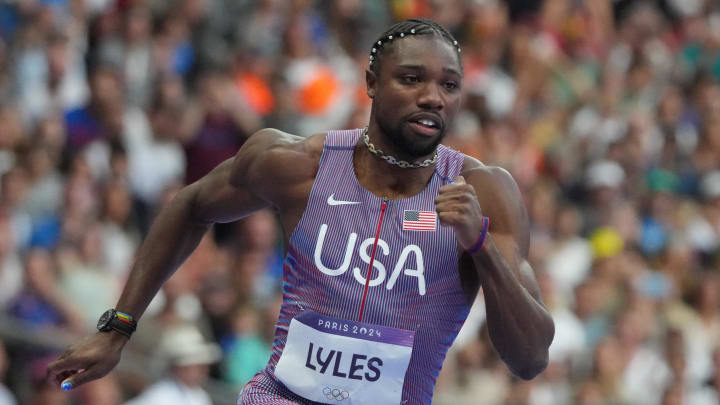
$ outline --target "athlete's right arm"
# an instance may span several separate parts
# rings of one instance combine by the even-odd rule
[[[152,299],[164,283],[194,250],[203,236],[214,222],[228,222],[239,219],[265,207],[274,205],[273,199],[278,197],[266,183],[272,183],[278,162],[276,150],[278,145],[297,143],[297,138],[274,130],[261,130],[251,136],[234,157],[222,163],[200,180],[183,188],[166,207],[160,211],[138,252],[137,257],[117,305],[116,309],[139,319]],[[69,348],[48,367],[48,379],[52,384],[70,383],[73,388],[92,380],[103,377],[113,369],[119,361],[121,351],[128,339],[116,331],[96,333],[80,343]]]

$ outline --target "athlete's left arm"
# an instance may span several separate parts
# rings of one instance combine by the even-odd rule
[[[466,251],[474,246],[481,232],[484,215],[490,219],[489,231],[481,248],[471,258],[483,289],[486,307],[489,335],[498,353],[514,374],[524,379],[532,379],[546,368],[548,361],[548,349],[554,337],[554,323],[542,301],[539,286],[527,261],[529,246],[529,223],[526,210],[517,184],[508,172],[498,167],[476,166],[455,179],[455,184],[450,184],[442,187],[436,200],[436,208],[440,222],[454,228],[460,247]]]

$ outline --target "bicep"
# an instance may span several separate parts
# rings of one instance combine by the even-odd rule
[[[490,235],[499,252],[512,270],[518,280],[529,293],[537,300],[541,300],[541,293],[533,270],[528,260],[530,241],[530,226],[526,208],[521,193],[517,184],[509,173],[503,169],[493,168],[489,176],[476,184],[470,180],[476,190],[482,190],[482,194],[477,192],[484,215],[490,217]],[[467,177],[472,179],[472,175]]]
[[[466,181],[474,187],[483,214],[490,219],[490,230],[493,235],[504,235],[508,237],[502,239],[508,243],[513,243],[518,248],[512,253],[523,259],[527,258],[529,254],[530,234],[530,226],[527,211],[519,187],[509,172],[501,168],[482,166],[463,172]]]
[[[230,222],[244,217],[260,209],[270,206],[270,203],[255,190],[258,182],[252,179],[254,171],[258,171],[257,166],[263,166],[261,162],[270,145],[280,137],[278,131],[265,129],[257,132],[250,136],[233,158],[228,159],[216,167],[208,174],[195,183],[189,186],[193,192],[193,216],[200,221],[209,222]]]
[[[223,162],[196,184],[196,218],[211,222],[230,222],[241,218],[263,208],[271,207],[278,208],[288,196],[290,191],[303,175],[303,165],[299,163],[304,155],[297,150],[302,150],[302,138],[272,129],[263,129],[251,135],[234,157]],[[290,177],[288,173],[295,173]]]
[[[509,236],[508,243],[511,239],[516,244],[518,249],[517,254],[524,260],[528,258],[530,242],[530,225],[526,207],[523,200],[522,195],[517,184],[510,174],[503,169],[497,168],[493,174],[494,182],[496,189],[494,194],[496,198],[496,203],[488,205],[493,212],[488,214],[494,222],[493,226],[497,233],[505,234]]]

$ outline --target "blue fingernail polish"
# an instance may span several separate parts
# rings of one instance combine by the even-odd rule
[[[61,386],[61,389],[64,391],[70,391],[68,390],[72,389],[72,384],[69,382],[63,382]]]

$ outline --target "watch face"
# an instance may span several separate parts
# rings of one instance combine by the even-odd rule
[[[104,313],[103,314],[98,321],[97,328],[97,329],[102,331],[107,329],[111,320],[112,320],[114,313],[113,315],[114,310],[109,310]]]

